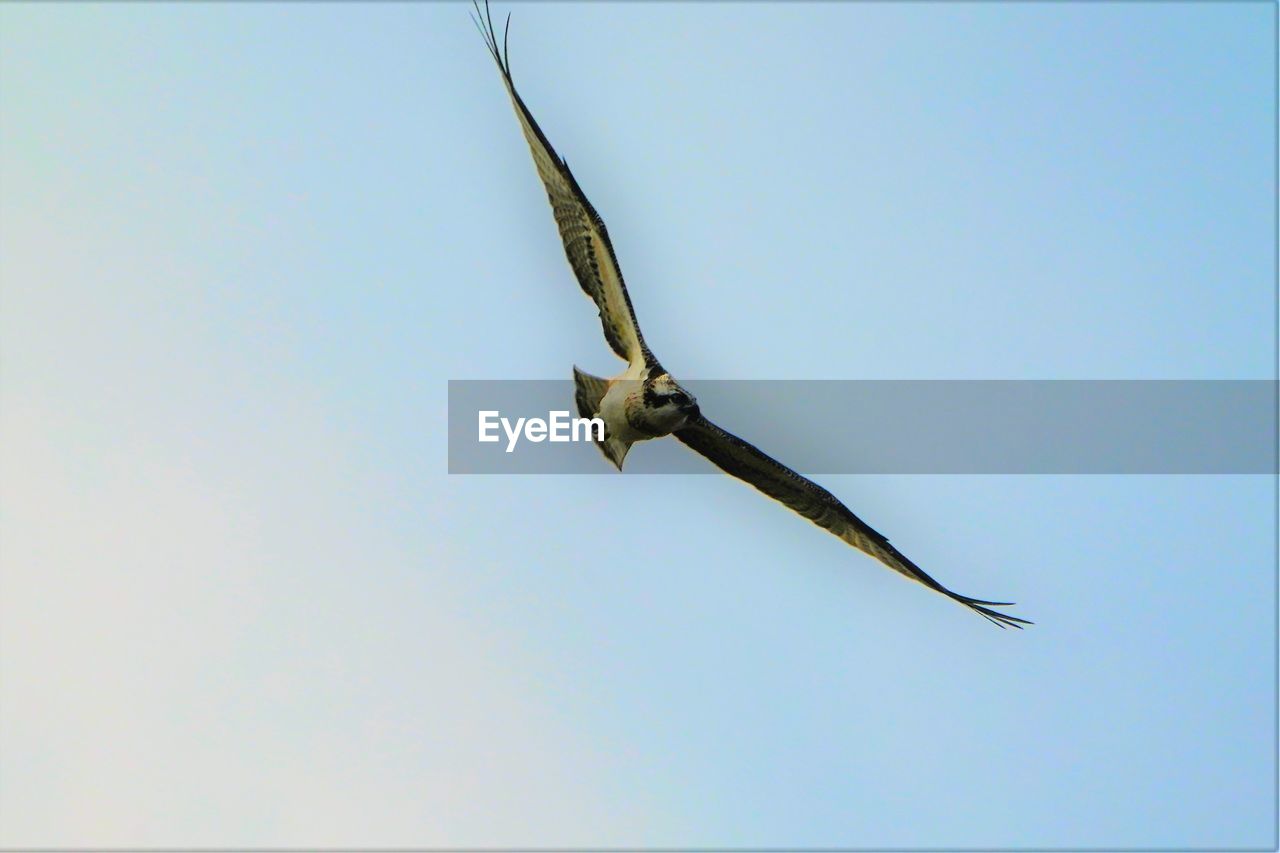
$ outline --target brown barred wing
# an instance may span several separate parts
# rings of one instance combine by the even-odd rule
[[[557,155],[514,87],[506,52],[506,38],[500,51],[486,2],[483,12],[476,6],[477,22],[489,50],[499,68],[532,154],[538,174],[546,189],[568,260],[582,289],[596,304],[606,340],[617,355],[632,364],[648,365],[653,359],[644,343],[606,227],[582,191],[563,159]]]
[[[992,609],[1010,603],[984,601],[961,595],[946,588],[899,552],[885,537],[867,525],[827,490],[770,457],[751,444],[727,432],[704,418],[700,418],[674,433],[677,438],[727,473],[747,483],[861,551],[873,557],[888,567],[968,607],[1000,627],[1020,627],[1031,622]]]

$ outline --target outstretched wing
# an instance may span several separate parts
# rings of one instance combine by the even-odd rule
[[[676,437],[729,474],[742,480],[899,573],[965,605],[999,626],[1020,627],[1031,622],[990,609],[1010,604],[975,599],[952,592],[926,573],[891,545],[887,539],[865,523],[827,490],[766,455],[757,448],[700,417],[674,433]]]
[[[655,361],[644,343],[606,227],[580,188],[564,160],[557,155],[515,89],[506,52],[506,35],[500,52],[486,1],[483,13],[476,4],[476,21],[488,48],[499,68],[532,153],[538,173],[546,189],[569,262],[583,290],[597,304],[605,337],[613,351],[632,365],[649,366]]]

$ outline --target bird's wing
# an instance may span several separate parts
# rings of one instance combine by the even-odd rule
[[[978,600],[952,592],[926,573],[901,553],[883,536],[866,524],[827,490],[766,455],[757,448],[700,417],[674,433],[677,438],[729,474],[747,483],[899,573],[965,605],[999,626],[1020,627],[1031,622],[990,609],[1010,604]]]
[[[490,52],[499,68],[530,148],[539,175],[546,189],[569,262],[583,290],[597,305],[605,337],[613,351],[632,365],[651,366],[656,363],[643,340],[606,227],[580,188],[564,160],[557,155],[515,89],[506,55],[506,35],[500,52],[486,1],[483,13],[476,5],[476,20]]]

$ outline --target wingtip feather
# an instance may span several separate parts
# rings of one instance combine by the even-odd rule
[[[975,602],[961,602],[997,626],[1003,628],[1011,627],[1022,630],[1024,625],[1034,625],[1032,621],[996,611]]]

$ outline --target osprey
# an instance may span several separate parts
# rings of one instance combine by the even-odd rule
[[[825,489],[704,418],[693,395],[669,375],[645,343],[605,225],[581,189],[566,163],[555,151],[515,89],[507,56],[507,29],[500,50],[486,0],[483,14],[474,0],[476,24],[499,69],[550,202],[568,260],[582,289],[596,304],[607,343],[627,364],[625,371],[609,380],[574,369],[576,407],[583,418],[600,417],[606,425],[605,439],[597,443],[606,458],[620,470],[632,444],[671,434],[727,473],[747,483],[899,573],[961,603],[1000,627],[1020,627],[1031,622],[990,609],[1011,604],[979,600],[952,592],[921,569]]]

